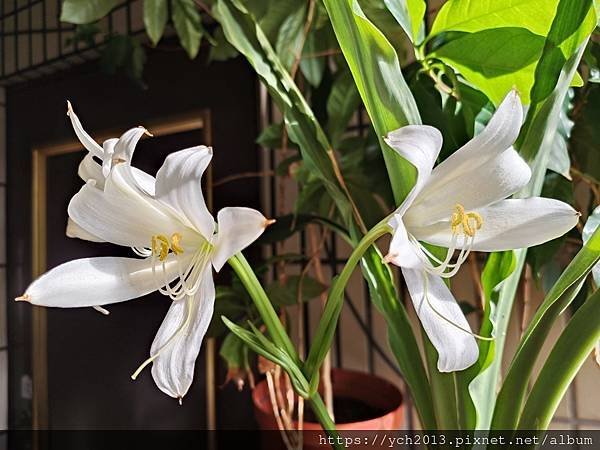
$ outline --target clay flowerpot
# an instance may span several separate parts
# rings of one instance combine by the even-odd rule
[[[333,369],[331,373],[334,397],[334,410],[336,417],[336,427],[338,431],[387,430],[396,430],[401,427],[403,419],[403,402],[400,390],[388,381],[374,375],[342,369]],[[269,396],[268,387],[266,381],[258,383],[252,394],[256,419],[261,430],[278,430]],[[304,449],[322,449],[327,448],[318,438],[324,434],[319,423],[309,421],[312,416],[309,411],[304,422]],[[264,448],[283,448],[280,442],[275,443],[276,433],[271,432],[267,435],[270,442],[263,440]]]

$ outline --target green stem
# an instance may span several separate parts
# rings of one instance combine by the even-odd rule
[[[228,261],[242,282],[253,301],[274,342],[278,345],[285,349],[289,356],[295,360],[300,362],[295,348],[262,286],[251,267],[241,252]],[[335,424],[329,415],[326,407],[319,394],[315,392],[309,398],[312,409],[323,428],[334,441],[333,447],[341,450],[343,447],[337,441],[338,434],[335,430]]]
[[[556,410],[568,387],[600,338],[600,291],[596,291],[579,309],[572,318],[559,338],[542,369],[524,407],[518,428],[522,430],[546,430]]]
[[[370,230],[359,242],[349,258],[342,271],[335,279],[332,284],[317,330],[306,361],[304,367],[304,373],[310,379],[317,375],[319,369],[326,355],[330,348],[337,322],[343,306],[343,295],[347,284],[354,270],[362,258],[364,254],[377,239],[387,233],[391,232],[391,228],[388,224],[388,218],[386,218]]]
[[[241,252],[229,259],[229,263],[239,278],[251,297],[271,337],[275,343],[286,351],[294,360],[298,360],[298,356],[295,348],[263,288],[250,265]]]

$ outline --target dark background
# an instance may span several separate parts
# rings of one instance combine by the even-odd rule
[[[257,133],[257,84],[253,73],[241,59],[207,65],[205,56],[190,62],[182,52],[150,50],[144,76],[148,89],[142,90],[125,77],[103,74],[94,62],[53,76],[7,88],[8,232],[8,287],[9,299],[22,294],[31,280],[31,152],[34,147],[75,138],[66,113],[66,98],[71,101],[86,130],[91,134],[115,129],[124,131],[133,126],[148,124],[202,109],[210,109],[213,152],[213,179],[236,173],[259,170],[258,152],[254,143]],[[206,419],[203,351],[196,364],[196,379],[182,406],[156,388],[148,367],[134,383],[129,375],[147,358],[151,342],[169,305],[169,300],[159,295],[107,307],[112,314],[104,316],[90,308],[48,310],[48,331],[49,425],[53,429],[87,428],[164,429],[176,428],[203,429]],[[133,254],[108,244],[93,244],[65,237],[66,207],[70,198],[83,183],[75,174],[83,153],[48,158],[48,212],[47,235],[49,268],[76,257],[111,254]],[[24,375],[31,375],[31,305],[9,302],[10,377],[9,382],[9,429],[30,428],[31,401],[23,397]],[[196,132],[142,140],[133,162],[151,173],[157,169],[167,153],[202,143]],[[248,392],[240,394],[230,385],[217,390],[218,428],[250,428],[254,425]],[[214,191],[214,213],[224,206],[245,206],[259,208],[259,182],[254,178],[218,186]],[[219,367],[217,383],[224,381],[224,369]]]

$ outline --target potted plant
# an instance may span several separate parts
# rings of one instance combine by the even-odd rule
[[[220,290],[216,304],[229,333],[221,350],[233,370],[249,372],[249,349],[263,358],[267,384],[255,389],[258,420],[269,428],[269,403],[286,431],[303,427],[307,401],[315,421],[333,438],[340,430],[324,400],[337,390],[344,397],[348,374],[324,369],[351,274],[359,269],[369,287],[370,299],[386,320],[389,342],[424,430],[529,430],[535,435],[547,429],[565,390],[600,338],[600,294],[589,277],[600,258],[600,233],[592,206],[576,212],[553,186],[547,168],[569,175],[563,166],[569,127],[566,115],[585,112],[586,98],[598,69],[597,44],[589,38],[597,22],[592,0],[574,3],[548,2],[545,15],[525,14],[512,1],[479,2],[448,0],[429,27],[425,22],[426,2],[359,2],[354,0],[296,1],[280,18],[262,2],[216,0],[203,6],[220,26],[215,34],[230,55],[239,52],[252,65],[282,115],[282,120],[265,129],[259,140],[262,145],[283,148],[277,173],[289,175],[300,185],[300,194],[285,230],[295,232],[313,222],[348,242],[352,252],[339,274],[327,284],[317,276],[305,286],[306,273],[292,281],[291,275],[265,287],[241,252],[218,252],[218,246],[201,246],[203,262],[212,261],[219,270],[227,261],[237,276],[232,286]],[[567,266],[545,277],[546,297],[525,328],[507,374],[500,382],[500,369],[510,315],[525,263],[535,267],[537,277],[549,255],[555,256],[568,232],[578,248]],[[481,300],[477,325],[470,325],[448,286],[472,250],[490,253],[480,274]],[[323,296],[323,311],[309,349],[300,348],[289,336],[284,301],[276,299],[282,290],[297,303]],[[55,292],[75,286],[51,281],[62,272],[57,269],[34,283],[21,299],[48,306],[66,306]],[[226,219],[218,231],[228,243],[219,248],[241,250],[265,231],[264,216],[253,213],[237,223],[247,223],[242,243]],[[139,253],[166,263],[183,254],[180,235],[158,235]],[[536,375],[533,369],[550,329],[579,293],[582,300]],[[362,101],[374,130],[369,136],[345,136],[349,120]],[[422,333],[415,333],[397,285],[396,272],[402,275]],[[158,386],[173,397],[182,393],[165,383],[162,371],[179,369],[157,363],[160,353],[151,354]],[[586,185],[597,205],[599,183],[580,166],[571,172]],[[251,305],[239,314],[225,311],[227,295]],[[94,235],[104,232],[73,210],[73,219]],[[191,347],[197,351],[200,335],[178,348],[173,363]],[[105,178],[117,177],[122,170],[106,161]],[[165,24],[148,16],[150,36],[157,41],[156,24]],[[572,86],[588,82],[586,90],[570,98]],[[407,46],[412,51],[414,62],[401,68]],[[354,375],[360,392],[373,380]],[[108,198],[99,176],[95,196]],[[173,19],[179,34],[183,32],[179,15]],[[123,290],[115,289],[113,301],[122,300]],[[180,0],[174,14],[186,3],[197,14],[192,3]],[[171,340],[160,335],[158,351]],[[396,416],[380,426],[397,427]],[[520,43],[507,53],[506,41]],[[84,305],[101,306],[94,297]],[[81,134],[93,154],[95,147]],[[586,231],[580,240],[576,226]],[[186,275],[175,286],[185,286]],[[206,167],[204,158],[195,167]]]

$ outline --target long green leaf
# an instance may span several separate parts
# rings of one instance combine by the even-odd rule
[[[168,18],[168,5],[167,0],[144,0],[143,9],[143,18],[146,31],[151,41],[155,45],[159,42],[163,34]]]
[[[537,311],[523,336],[499,394],[492,424],[494,429],[513,429],[518,423],[520,409],[527,390],[528,382],[538,355],[556,319],[565,309],[575,297],[581,288],[585,279],[600,259],[600,231],[597,231],[576,256],[552,288]]]
[[[578,310],[569,322],[556,343],[542,369],[525,405],[518,428],[524,430],[546,430],[570,384],[600,338],[600,291],[596,291]]]
[[[382,138],[389,132],[408,124],[419,124],[420,118],[415,101],[404,79],[396,52],[384,35],[365,16],[356,0],[324,0],[325,4],[340,46],[348,63],[361,96],[379,139],[395,199],[399,205],[414,184],[416,172],[413,166],[386,145]]]
[[[190,59],[194,59],[198,53],[203,32],[200,14],[197,10],[193,0],[173,0],[173,4],[172,17],[174,26],[182,46],[186,51]]]
[[[394,17],[396,19],[413,43],[418,44],[423,40],[425,32],[424,21],[424,17],[426,12],[427,6],[424,0],[384,0],[385,4]]]
[[[320,179],[329,194],[335,202],[340,213],[347,223],[352,218],[352,206],[338,181],[328,152],[331,148],[323,131],[302,95],[274,51],[266,35],[241,3],[235,0],[217,0],[214,10],[228,40],[236,49],[246,57],[257,73],[284,114],[288,133],[291,139],[299,145],[304,161]]]
[[[62,5],[60,21],[79,25],[94,22],[108,14],[119,2],[119,0],[65,0]]]

